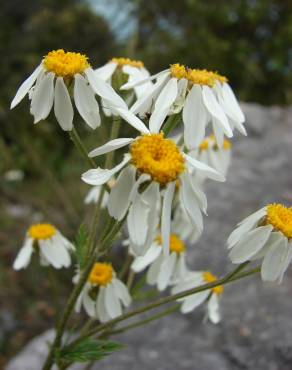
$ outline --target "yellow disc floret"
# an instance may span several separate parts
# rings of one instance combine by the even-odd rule
[[[120,67],[127,65],[138,68],[144,68],[144,63],[142,61],[136,60],[132,60],[128,58],[119,58],[115,57],[110,60],[110,62],[114,62],[115,63]]]
[[[180,240],[176,234],[170,234],[169,246],[170,252],[175,252],[178,254],[185,252],[185,246],[184,242],[181,239]],[[157,243],[160,245],[162,245],[162,236],[160,235],[158,235],[156,239]]]
[[[159,182],[162,186],[170,182],[177,180],[178,176],[184,171],[185,165],[185,161],[180,151],[174,142],[168,139],[165,139],[163,133],[157,134],[147,134],[142,136],[131,145],[130,150],[132,158],[132,164],[137,168],[139,172],[150,175],[153,180]]]
[[[112,264],[104,263],[95,263],[89,275],[88,280],[91,284],[100,286],[104,286],[111,282],[113,278],[113,269],[111,265]]]
[[[30,226],[28,230],[28,234],[30,238],[37,240],[44,240],[49,239],[56,234],[56,229],[53,225],[46,223],[41,223],[39,224],[35,224]]]
[[[44,57],[43,61],[43,65],[48,72],[54,72],[56,76],[67,78],[73,78],[75,74],[79,73],[81,74],[90,66],[88,62],[88,58],[86,56],[79,53],[71,52],[66,52],[62,49],[58,49],[60,50],[55,50],[50,52]]]
[[[187,79],[190,83],[194,84],[205,85],[210,87],[214,86],[216,82],[222,83],[227,82],[227,78],[221,75],[216,72],[209,71],[205,69],[194,69],[188,68],[183,65],[177,63],[170,65],[170,72],[171,76],[179,79],[183,79],[183,78]]]
[[[281,232],[288,238],[292,238],[292,207],[288,208],[281,204],[269,204],[267,207],[267,213],[266,222],[267,224],[271,224],[274,228],[276,230]]]
[[[203,274],[203,277],[206,283],[211,283],[217,281],[217,277],[214,275],[209,271],[205,271]],[[211,289],[213,293],[217,294],[218,295],[222,294],[224,290],[224,287],[221,285],[219,285]]]

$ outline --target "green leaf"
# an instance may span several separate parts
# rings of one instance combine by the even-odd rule
[[[89,234],[87,228],[84,224],[81,224],[78,231],[75,241],[76,251],[76,255],[78,263],[80,267],[82,270],[85,264],[88,250],[88,244]]]
[[[107,341],[102,341],[90,338],[85,338],[83,341],[79,342],[72,346],[69,345],[64,347],[59,355],[59,361],[70,362],[83,362],[99,360],[124,347],[122,345],[115,342]]]

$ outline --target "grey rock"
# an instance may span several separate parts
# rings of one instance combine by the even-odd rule
[[[124,343],[127,348],[97,363],[92,369],[97,370],[151,370],[242,370],[292,370],[292,268],[289,268],[282,285],[262,283],[259,276],[250,278],[226,286],[222,301],[223,322],[218,325],[203,324],[204,306],[189,315],[182,315],[178,313],[142,328],[138,328],[115,337],[117,341]],[[229,234],[240,220],[267,203],[277,201],[292,205],[292,108],[262,107],[256,104],[242,104],[247,117],[247,129],[249,134],[247,138],[237,137],[234,144],[232,165],[225,184],[209,182],[206,187],[208,198],[208,216],[205,220],[205,231],[200,241],[189,250],[188,264],[194,269],[202,269],[209,268],[219,275],[232,269],[227,254],[225,243]],[[27,346],[9,365],[6,370],[38,370],[43,359],[45,350],[44,344],[49,334],[45,333]]]

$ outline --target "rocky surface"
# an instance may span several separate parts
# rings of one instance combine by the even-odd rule
[[[116,337],[117,340],[127,345],[126,349],[96,364],[92,369],[101,370],[107,369],[116,370],[170,370],[174,369],[187,370],[239,370],[243,369],[258,370],[292,370],[292,268],[290,267],[282,285],[270,284],[263,285],[258,277],[249,278],[226,287],[222,302],[223,322],[217,326],[202,323],[203,307],[192,314],[186,315],[175,314],[143,328],[139,328]],[[215,273],[220,274],[231,269],[225,247],[225,240],[234,227],[241,219],[268,202],[280,201],[292,205],[292,109],[282,109],[277,107],[265,108],[255,104],[244,104],[243,108],[247,117],[248,138],[239,137],[234,141],[233,160],[226,184],[207,183],[209,217],[205,221],[205,232],[199,243],[190,250],[189,264],[195,269],[210,267]],[[53,333],[47,332],[33,341],[7,366],[6,370],[39,370],[45,353],[45,343]]]

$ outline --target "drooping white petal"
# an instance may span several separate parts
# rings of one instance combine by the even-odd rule
[[[173,201],[175,186],[175,182],[172,182],[167,185],[163,198],[162,212],[161,221],[161,230],[163,249],[164,255],[168,255],[169,253],[169,241],[170,233],[171,215],[172,201]]]
[[[147,284],[151,285],[155,285],[157,281],[158,276],[163,259],[163,254],[159,254],[161,255],[152,263],[147,272],[146,278]]]
[[[184,153],[183,154],[183,155],[189,164],[193,167],[198,171],[202,172],[205,176],[216,181],[224,182],[225,181],[225,177],[221,174],[209,166],[204,163],[197,160]]]
[[[159,291],[162,291],[169,285],[171,277],[174,271],[175,265],[177,259],[176,254],[177,253],[173,252],[171,253],[165,257],[161,265],[159,273],[157,279],[157,286]]]
[[[164,70],[156,74],[146,78],[142,80],[129,82],[123,85],[120,89],[123,90],[128,90],[140,85],[144,84],[144,83],[155,79],[162,78],[162,76],[169,76],[169,69],[165,70]]]
[[[98,95],[109,103],[111,107],[115,107],[116,108],[118,107],[126,109],[128,108],[125,102],[124,101],[115,91],[108,83],[104,82],[101,78],[97,77],[93,70],[91,68],[87,68],[84,72],[92,88],[96,93]]]
[[[116,296],[114,288],[112,284],[108,284],[105,288],[105,306],[107,311],[109,315],[112,319],[122,314],[122,311],[121,304],[117,296]]]
[[[283,271],[284,263],[288,250],[288,242],[286,237],[282,236],[282,237],[278,239],[276,243],[273,244],[264,257],[261,269],[261,276],[263,281],[276,281]]]
[[[98,78],[103,79],[101,80],[107,81],[111,78],[117,67],[117,63],[113,62],[108,62],[110,63],[107,63],[103,66],[94,70],[94,72]]]
[[[201,304],[206,300],[209,294],[209,290],[206,290],[187,297],[184,300],[181,307],[181,312],[184,313],[189,313]]]
[[[86,183],[92,185],[101,185],[107,183],[114,174],[118,172],[130,161],[131,157],[126,155],[125,154],[123,161],[119,164],[110,170],[108,169],[96,168],[98,169],[91,169],[82,174],[82,180]]]
[[[83,297],[83,306],[87,314],[91,317],[96,317],[96,304],[89,295],[88,291]]]
[[[68,251],[63,244],[57,241],[59,240],[52,237],[52,239],[40,242],[40,253],[44,254],[45,257],[52,266],[58,269],[64,267],[69,267],[71,263],[71,260],[70,255]]]
[[[242,123],[245,121],[245,117],[232,90],[228,83],[223,83],[222,90],[222,95],[224,100],[229,108],[228,112],[230,116],[233,120],[237,122]]]
[[[131,204],[127,218],[127,224],[130,238],[133,243],[138,247],[143,247],[146,240],[148,228],[148,222],[149,206],[144,202],[139,193],[133,200],[132,206]]]
[[[197,199],[196,194],[193,190],[192,185],[190,181],[190,178],[186,175],[188,174],[183,174],[180,178],[182,183],[181,186],[181,199],[184,207],[187,213],[193,224],[197,227],[200,232],[203,230],[203,221],[201,212],[198,203]]]
[[[120,174],[117,179],[117,181],[115,185],[112,189],[109,196],[108,205],[108,209],[110,216],[115,218],[115,219],[120,221],[125,215],[129,207],[130,203],[130,194],[135,182],[135,169],[131,166],[127,166]]]
[[[256,222],[260,220],[261,218],[265,216],[267,211],[266,207],[264,207],[255,212],[250,215],[242,220],[238,225],[240,225],[247,222],[251,222],[255,221]]]
[[[100,321],[104,323],[105,322],[111,319],[106,309],[105,304],[105,287],[101,286],[99,289],[96,306],[97,316]]]
[[[31,113],[34,117],[34,124],[46,118],[49,114],[52,108],[54,100],[54,73],[51,72],[44,76],[44,77],[35,87],[34,92],[32,98],[30,110]]]
[[[126,121],[136,129],[140,132],[145,134],[149,134],[149,131],[145,124],[127,108],[114,107],[112,110],[117,114],[119,115]]]
[[[231,250],[229,256],[232,262],[238,264],[250,260],[250,258],[259,252],[269,238],[271,231],[272,233],[273,227],[269,225],[267,226],[261,226],[256,228],[256,229],[249,232],[243,237],[239,241]]]
[[[252,257],[251,256],[251,261],[252,261],[264,258],[267,253],[274,245],[278,244],[283,237],[283,234],[280,232],[276,232],[272,231],[269,238],[262,249]]]
[[[127,145],[134,141],[136,139],[130,138],[120,138],[112,140],[109,141],[105,144],[91,151],[88,155],[90,157],[95,157],[109,152],[114,151]]]
[[[128,307],[131,303],[132,300],[130,295],[128,289],[124,283],[118,279],[114,278],[112,284],[113,285],[115,292],[116,296],[120,299],[125,307]]]
[[[32,254],[34,250],[33,247],[33,240],[29,238],[27,239],[26,239],[24,244],[20,250],[13,264],[13,269],[18,270],[22,269],[27,267],[31,259]]]
[[[28,78],[22,83],[17,92],[11,103],[10,109],[13,109],[25,96],[29,91],[33,85],[37,78],[40,73],[41,73],[42,69],[42,65],[40,64]]]
[[[150,133],[158,133],[160,130],[162,124],[168,113],[171,106],[174,102],[177,96],[178,92],[178,82],[176,78],[171,78],[162,90],[158,97],[156,101],[154,110],[150,118],[149,123]]]
[[[216,143],[220,149],[223,148],[224,140],[224,131],[221,125],[220,126],[220,122],[217,118],[213,117],[212,118],[212,126],[214,134],[216,141]]]
[[[211,88],[207,86],[203,86],[202,91],[203,100],[206,107],[212,116],[213,116],[219,121],[222,126],[227,137],[232,137],[233,135],[232,131],[229,124],[226,116],[223,110],[220,106],[217,101],[214,93]]]
[[[97,128],[100,124],[99,107],[94,95],[94,91],[91,88],[87,83],[86,79],[80,74],[76,74],[74,81],[74,98],[75,104],[81,116],[88,125],[93,129]]]
[[[215,294],[213,293],[210,298],[208,302],[208,307],[207,305],[208,312],[208,316],[211,322],[215,324],[219,323],[221,321],[221,317],[220,310],[219,302],[217,294]]]
[[[208,122],[208,115],[202,99],[202,91],[201,87],[197,85],[193,85],[192,89],[191,89],[186,98],[183,110],[184,135],[184,141],[188,149],[192,149],[198,147],[205,135],[205,128]]]
[[[136,272],[140,272],[156,260],[161,253],[162,252],[162,248],[157,243],[153,243],[150,247],[145,254],[145,255],[137,257],[133,262],[131,266],[131,269]]]
[[[287,252],[282,265],[281,270],[282,270],[278,279],[279,284],[282,283],[283,278],[284,274],[288,267],[292,259],[292,244],[290,240],[287,245]]]
[[[65,85],[64,81],[62,77],[58,77],[55,84],[54,105],[54,111],[56,118],[60,125],[63,130],[67,131],[72,130],[73,124],[72,125],[74,113],[69,93]]]

